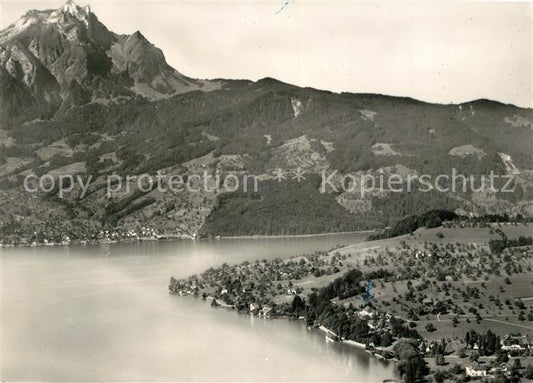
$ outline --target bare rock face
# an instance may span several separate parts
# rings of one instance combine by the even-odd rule
[[[79,7],[71,0],[57,10],[29,11],[17,21],[0,32],[0,65],[3,70],[1,74],[3,80],[24,88],[25,97],[29,103],[38,103],[46,118],[60,108],[65,100],[69,100],[61,109],[96,99],[138,95],[152,99],[158,99],[197,89],[213,90],[217,86],[208,82],[191,79],[178,72],[168,65],[162,52],[145,38],[140,32],[129,35],[119,35],[109,31],[87,7]],[[15,106],[11,104],[18,97],[2,92],[1,101],[3,107],[13,111]]]
[[[3,89],[0,93],[1,104],[0,105],[0,127],[2,127],[6,121],[10,121],[15,124],[27,119],[30,120],[42,114],[38,101],[32,94],[29,88],[21,81],[11,75],[4,66],[0,66],[0,89]]]
[[[59,84],[64,85],[73,80],[82,80],[91,75],[106,75],[111,65],[109,58],[105,56],[105,52],[116,39],[115,35],[99,22],[95,15],[90,12],[89,8],[82,8],[69,1],[61,8],[56,10],[36,11],[29,11],[19,20],[0,33],[0,46],[8,51],[13,51],[14,47],[23,47],[53,75]]]
[[[139,31],[131,35],[127,35],[119,36],[117,40],[112,46],[108,53],[113,62],[112,72],[117,73],[128,73],[130,77],[134,80],[135,87],[134,88],[137,93],[143,94],[151,98],[158,98],[191,90],[195,90],[202,87],[202,82],[187,77],[178,72],[168,65],[161,50],[148,41]]]

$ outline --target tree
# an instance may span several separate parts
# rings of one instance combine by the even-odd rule
[[[445,379],[445,375],[441,370],[437,370],[433,375],[434,381],[436,383],[443,383]]]
[[[522,366],[521,367],[521,362],[520,358],[515,358],[513,362],[513,364],[512,369],[515,370],[520,370]]]
[[[418,353],[417,349],[411,341],[407,340],[400,340],[395,344],[393,349],[396,357],[399,360],[398,367],[400,373],[403,377],[406,383],[413,383],[420,379],[428,373],[428,369],[425,361],[422,356]]]
[[[485,355],[491,355],[493,354],[500,349],[500,338],[493,333],[489,330],[487,330],[487,331],[484,335],[480,337],[480,347],[483,351]]]
[[[453,373],[457,375],[462,374],[465,370],[462,366],[458,364],[454,364],[454,366],[449,370]]]
[[[443,354],[438,354],[435,359],[435,361],[436,365],[441,366],[445,365],[445,358]]]
[[[533,380],[533,364],[532,366],[531,364],[527,366],[524,372],[524,376],[526,379]]]
[[[391,334],[388,332],[386,332],[381,338],[381,346],[386,347],[390,346],[393,342],[393,338]]]
[[[298,317],[305,313],[305,303],[303,299],[298,295],[295,295],[292,302],[292,311],[295,316]]]
[[[433,324],[434,323],[428,323],[425,327],[426,331],[431,332],[435,331],[436,329]]]
[[[417,381],[427,374],[427,368],[425,360],[420,356],[416,356],[416,357],[409,359],[406,364],[404,377],[406,383],[413,383]]]
[[[455,315],[452,320],[453,327],[457,327],[457,325],[459,322],[459,321]]]
[[[496,362],[499,363],[507,363],[509,360],[508,354],[505,352],[499,352],[496,357]]]

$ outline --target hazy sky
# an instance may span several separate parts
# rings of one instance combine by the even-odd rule
[[[139,30],[152,42],[163,50],[169,63],[182,73],[196,78],[242,78],[256,80],[267,76],[298,85],[335,91],[364,92],[408,96],[427,101],[445,103],[466,101],[478,98],[486,98],[532,107],[532,2],[497,3],[493,2],[363,2],[293,1],[277,14],[284,1],[146,1],[78,1],[79,5],[90,4],[92,10],[107,27],[116,33],[130,33]],[[0,0],[2,7],[1,21],[3,28],[12,23],[28,9],[58,8],[63,2],[33,2]]]

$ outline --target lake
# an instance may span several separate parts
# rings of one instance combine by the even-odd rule
[[[377,360],[365,352],[345,345],[325,342],[324,335],[315,330],[308,330],[301,321],[257,318],[224,309],[214,309],[200,299],[169,295],[167,287],[171,275],[179,278],[202,272],[212,266],[279,257],[284,258],[363,240],[366,234],[342,234],[301,238],[251,239],[227,239],[207,241],[170,241],[138,242],[84,246],[15,248],[1,249],[2,273],[2,380],[63,381],[336,381],[378,382],[394,377],[393,364]]]

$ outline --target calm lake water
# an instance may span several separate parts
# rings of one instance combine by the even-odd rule
[[[376,360],[363,351],[339,344],[325,343],[323,333],[307,330],[302,322],[279,319],[270,320],[242,315],[230,310],[214,309],[200,299],[168,295],[167,287],[170,276],[185,277],[224,263],[232,264],[248,260],[291,256],[360,241],[366,236],[361,233],[304,238],[203,241],[149,242],[86,246],[0,249],[2,265],[2,365],[1,380],[64,381],[337,381],[380,381],[394,376],[393,365]]]

